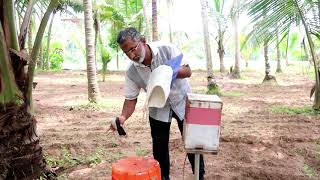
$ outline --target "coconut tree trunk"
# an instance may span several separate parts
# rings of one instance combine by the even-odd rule
[[[50,69],[50,62],[49,58],[50,54],[50,43],[51,39],[52,27],[54,21],[55,15],[57,11],[56,9],[55,9],[52,14],[52,15],[49,26],[48,33],[47,45],[46,54],[45,68],[48,70]]]
[[[102,70],[103,82],[105,82],[105,76],[104,65],[106,64],[104,64],[102,51],[103,47],[102,47],[103,45],[101,37],[100,22],[98,15],[96,15],[95,18],[94,22],[95,32],[95,57],[96,71],[97,69],[97,50],[100,49],[100,53],[102,58],[101,57],[102,65]]]
[[[39,53],[40,47],[42,43],[43,36],[48,22],[50,16],[53,11],[58,5],[59,1],[57,0],[51,0],[51,1],[45,14],[41,21],[40,26],[37,33],[33,48],[31,55],[31,59],[29,63],[28,70],[28,79],[27,94],[27,98],[28,102],[27,103],[30,107],[31,111],[33,111],[32,104],[32,91],[35,66],[35,61]]]
[[[30,55],[32,51],[33,37],[33,33],[32,35],[33,31],[32,33],[33,24],[33,20],[31,18],[28,30],[28,51],[29,55]]]
[[[13,49],[17,51],[20,51],[20,48],[18,42],[17,32],[14,13],[14,1],[12,0],[7,0],[3,1],[3,10],[4,16],[3,27],[6,43],[8,47]]]
[[[93,26],[92,5],[92,1],[90,0],[83,0],[84,8],[85,31],[86,41],[86,48],[87,64],[87,68],[88,88],[88,98],[89,102],[96,103],[97,103],[99,99],[100,93],[96,78],[95,56],[95,52],[94,47],[95,49],[94,43],[94,39],[93,32],[94,34]]]
[[[21,49],[24,49],[26,36],[27,36],[28,28],[31,25],[28,25],[32,22],[30,22],[33,8],[35,1],[33,0],[29,0],[28,5],[23,21],[21,25],[19,37],[18,40],[19,38],[19,44]]]
[[[271,69],[270,71],[270,65],[268,55],[268,43],[269,42],[265,41],[264,46],[264,52],[265,66],[265,77],[269,76],[270,74]]]
[[[313,107],[315,110],[320,110],[320,77],[317,56],[316,56],[314,44],[310,34],[310,32],[302,11],[301,10],[297,1],[298,0],[294,0],[295,5],[298,12],[300,14],[301,20],[303,24],[308,41],[309,46],[314,66],[315,76],[316,77],[315,92],[314,91],[315,96],[314,100]]]
[[[168,14],[169,18],[168,19],[169,37],[171,43],[173,42],[172,27],[172,2],[173,4],[172,0],[167,0],[167,4],[168,12],[169,12]]]
[[[157,0],[152,0],[152,39],[153,41],[157,41],[158,39],[158,33],[157,18]]]
[[[107,51],[104,46],[104,44],[101,35],[101,26],[100,15],[96,13],[94,17],[95,37],[95,50],[96,60],[95,62],[97,66],[97,53],[96,53],[99,49],[102,63],[102,81],[105,82],[107,69],[107,64],[109,63],[110,59],[109,53]]]
[[[117,46],[116,48],[116,54],[117,54],[116,58],[117,70],[119,70],[119,50]]]
[[[117,70],[119,70],[119,50],[117,45],[116,47],[116,62]],[[114,21],[113,23],[113,27],[112,25],[113,31],[114,32],[116,32],[116,25]]]
[[[288,54],[289,44],[290,32],[289,30],[287,36],[286,49],[285,58],[286,62],[286,66],[289,66]]]
[[[218,35],[218,51],[220,62],[220,72],[223,73],[225,72],[224,59],[225,52],[224,47],[223,41],[224,37],[224,33],[221,29],[221,27],[219,24]]]
[[[3,28],[1,22],[0,23],[0,74],[0,105],[2,106],[0,109],[5,107],[6,104],[11,103],[17,100],[16,96],[22,96],[22,92],[19,90],[17,85],[15,81],[13,70],[11,66],[11,61],[9,55],[8,48],[7,44],[5,40],[5,36]],[[0,128],[0,133],[3,133],[2,125],[6,122],[1,119],[0,120],[0,124],[1,130]],[[4,161],[0,161],[1,164]],[[2,148],[0,148],[1,152]]]
[[[38,68],[44,70],[45,69],[44,65],[43,52],[43,46],[41,42],[40,50],[39,51],[39,55],[37,65]]]
[[[279,39],[279,34],[280,33],[276,32],[276,44],[277,58],[277,67],[276,71],[277,73],[281,73],[282,71],[281,64],[280,55],[280,51],[279,42],[280,44]]]
[[[94,41],[95,49],[94,47],[95,55],[95,61],[96,73],[98,73],[97,57],[97,51],[98,47],[97,49],[98,43],[98,36],[100,36],[100,20],[98,16],[100,15],[96,14],[96,12],[93,13],[95,13],[93,17],[94,17],[94,26],[95,34]]]
[[[151,34],[150,31],[149,20],[150,22],[149,17],[149,16],[147,12],[148,12],[148,1],[146,0],[142,0],[143,14],[144,18],[145,30],[145,36],[148,43],[151,40],[150,35]]]
[[[270,62],[269,64],[268,49],[268,43],[269,43],[266,39],[264,42],[264,51],[265,67],[265,76],[263,82],[263,83],[268,82],[272,82],[276,83],[276,79],[274,75],[273,77],[270,73],[271,71]]]
[[[234,5],[235,11],[236,11],[234,16],[233,19],[235,38],[235,67],[232,75],[233,75],[234,78],[238,78],[242,77],[240,75],[240,43],[239,28],[238,24],[239,18],[239,14],[238,10],[239,6],[239,0],[235,0],[234,3],[235,3]]]
[[[6,9],[4,12],[0,11],[0,17],[5,17],[7,20],[0,19],[0,77],[0,132],[0,152],[1,156],[0,167],[0,179],[38,179],[45,167],[42,150],[39,144],[39,138],[36,133],[36,121],[32,113],[31,108],[32,98],[31,93],[33,92],[29,88],[29,83],[32,88],[32,80],[33,73],[26,74],[24,67],[27,65],[27,56],[19,46],[16,32],[15,28],[4,21],[15,23],[15,19],[14,16],[8,15],[10,8],[2,6],[9,1],[2,1],[0,4],[0,8]],[[45,16],[42,21],[38,32],[35,45],[32,51],[30,60],[29,62],[28,71],[34,69],[34,61],[38,55],[40,43],[39,39],[42,39],[44,29],[47,21]],[[50,15],[52,11],[51,7],[57,6],[59,0],[52,0],[49,5],[48,9],[46,13]],[[2,30],[6,28],[6,32]]]
[[[208,91],[212,90],[213,89],[218,89],[217,83],[216,82],[214,78],[213,72],[212,61],[210,43],[210,41],[208,27],[208,15],[207,11],[208,3],[206,0],[200,0],[201,6],[201,11],[203,27],[204,43],[205,50],[206,54],[207,70]]]
[[[305,60],[310,62],[308,63],[310,64],[314,63],[312,61],[312,58],[311,60],[308,52],[308,49],[306,44],[305,37],[302,42],[303,47],[305,54]]]

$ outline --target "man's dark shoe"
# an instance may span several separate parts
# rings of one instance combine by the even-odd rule
[[[170,180],[170,177],[162,177],[162,180]]]
[[[204,175],[200,175],[199,178],[199,180],[204,180]]]

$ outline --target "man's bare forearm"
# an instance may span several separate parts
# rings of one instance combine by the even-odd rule
[[[137,101],[137,99],[131,100],[127,100],[127,98],[124,102],[122,110],[121,116],[123,116],[124,120],[128,119],[132,114],[134,112]]]

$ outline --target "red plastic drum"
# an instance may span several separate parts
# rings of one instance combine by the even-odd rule
[[[112,180],[161,180],[160,166],[158,162],[155,159],[146,157],[128,157],[123,159],[119,160],[112,165]]]

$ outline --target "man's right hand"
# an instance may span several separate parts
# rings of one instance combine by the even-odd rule
[[[124,123],[126,120],[126,118],[125,117],[121,115],[121,116],[118,117],[121,125],[124,125]]]
[[[112,120],[110,124],[110,129],[113,131],[117,130],[116,121],[115,123],[116,118]],[[123,126],[125,121],[125,117],[124,116],[121,116],[117,117],[119,120],[121,126]]]
[[[126,119],[124,116],[120,116],[118,117],[117,117],[111,121],[110,128],[112,131],[118,130],[117,129],[116,120],[118,119],[121,126],[123,126]]]

